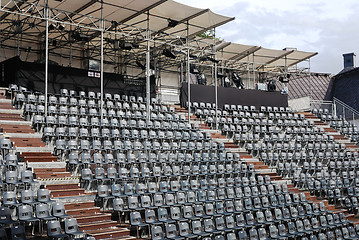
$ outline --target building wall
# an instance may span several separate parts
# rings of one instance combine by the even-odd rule
[[[357,68],[348,72],[335,76],[334,80],[333,91],[333,97],[334,97],[340,100],[357,110],[359,110],[359,69]]]

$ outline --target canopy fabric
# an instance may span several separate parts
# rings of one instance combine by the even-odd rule
[[[216,47],[217,46],[226,46],[217,50],[216,55],[217,60],[222,60],[227,62],[233,65],[237,65],[250,64],[256,68],[263,71],[267,70],[271,70],[275,68],[282,67],[289,67],[297,64],[316,55],[316,52],[307,52],[295,50],[279,50],[264,48],[259,46],[255,46],[232,43],[225,44],[223,43],[217,43]]]
[[[115,32],[112,28],[115,21],[116,31],[135,36],[149,27],[153,38],[158,34],[171,36],[173,40],[180,39],[182,48],[185,47],[182,37],[189,35],[192,39],[190,43],[192,48],[191,53],[195,55],[207,54],[216,48],[216,59],[237,68],[250,65],[260,71],[270,71],[279,67],[290,67],[317,54],[318,53],[293,50],[278,50],[265,48],[258,46],[247,45],[221,41],[216,42],[212,39],[200,39],[196,34],[215,28],[233,20],[234,18],[217,14],[208,9],[197,8],[182,4],[172,0],[103,0],[103,4],[98,0],[64,0],[60,1],[48,1],[53,20],[81,24],[96,27],[92,29],[87,29],[85,34],[89,37],[92,46],[99,46],[100,42],[99,31],[95,28],[100,26],[101,6],[103,6],[103,17],[105,21],[105,28]],[[43,19],[36,19],[29,21],[29,17],[24,14],[16,16],[11,12],[28,13],[32,4],[37,5],[36,13],[43,13],[46,0],[30,0],[26,1],[14,0],[3,0],[2,5],[7,12],[0,11],[1,26],[3,35],[2,44],[7,45],[15,45],[17,40],[17,34],[9,34],[10,37],[4,35],[8,32],[14,31],[14,20],[25,22],[21,29],[22,39],[21,47],[28,48],[35,42],[39,40],[39,34],[34,32],[34,27],[29,27],[31,21],[35,24],[35,28],[44,33],[46,24]],[[50,31],[49,37],[57,40],[52,48],[64,49],[68,42],[66,32],[56,31]],[[145,41],[138,41],[142,48],[133,52],[141,54],[146,49]],[[106,31],[104,36],[108,39],[112,39],[113,35]],[[70,32],[69,26],[65,26],[67,31]],[[30,9],[34,15],[35,9]],[[151,48],[156,45],[151,42]],[[207,53],[202,53],[204,48]],[[55,9],[61,11],[56,13]],[[82,50],[82,44],[79,49]]]

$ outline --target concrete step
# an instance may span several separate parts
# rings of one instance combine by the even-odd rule
[[[100,208],[80,208],[82,209],[74,210],[66,210],[67,214],[74,216],[75,216],[79,224],[83,223],[87,223],[97,221],[111,221],[111,214],[107,213],[106,214],[102,213],[101,212]]]
[[[0,114],[14,114],[21,115],[23,111],[21,110],[19,110],[13,109],[11,105],[3,104],[0,103]],[[3,108],[4,105],[7,108]],[[8,108],[9,105],[11,108]]]
[[[125,236],[129,236],[130,232],[129,229],[121,228],[117,227],[113,227],[111,228],[101,229],[91,230],[85,231],[90,234],[97,239],[109,239],[107,238],[121,239]]]
[[[27,166],[33,168],[33,169],[36,168],[49,169],[51,171],[56,168],[64,168],[64,170],[66,166],[66,162],[27,162]]]
[[[6,134],[3,134],[6,136],[10,138],[16,138],[17,140],[17,138],[21,139],[19,138],[26,139],[30,139],[35,138],[40,140],[41,142],[42,134],[40,133],[31,133],[15,132],[17,133],[6,132]]]
[[[16,151],[21,153],[28,152],[53,152],[55,148],[47,146],[45,147],[16,147]]]
[[[5,124],[10,125],[8,124],[13,125],[30,125],[32,124],[31,121],[27,121],[21,120],[22,121],[6,120],[1,120],[0,118],[0,125]]]
[[[11,104],[12,103],[11,99],[4,98],[6,99],[2,98],[0,100],[0,104],[6,103],[10,103]]]

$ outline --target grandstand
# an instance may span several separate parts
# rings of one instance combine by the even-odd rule
[[[227,42],[215,38],[215,28],[232,20],[206,9],[193,8],[171,0],[97,1],[32,1],[7,0],[0,2],[2,34],[0,41],[2,50],[0,102],[0,146],[1,152],[0,239],[108,239],[177,239],[234,240],[299,239],[304,240],[359,239],[358,209],[359,205],[359,175],[358,132],[354,119],[338,101],[329,105],[326,88],[332,83],[329,74],[314,74],[297,66],[317,54],[290,49],[278,50]],[[306,111],[296,110],[288,106],[288,100],[309,95],[315,99]],[[214,36],[204,39],[198,34],[212,29]],[[35,27],[44,41],[34,35]],[[312,84],[321,87],[312,92]],[[303,80],[307,86],[297,86]],[[283,83],[272,83],[276,78]]]

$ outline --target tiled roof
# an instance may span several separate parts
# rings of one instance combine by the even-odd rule
[[[331,92],[333,83],[331,74],[321,73],[310,73],[312,74],[300,75],[296,75],[292,74],[289,80],[288,89],[288,99],[293,99],[301,97],[308,96],[312,95],[313,100],[331,100]],[[278,81],[277,80],[276,86],[277,84],[277,90],[281,90],[283,88],[284,84]]]

